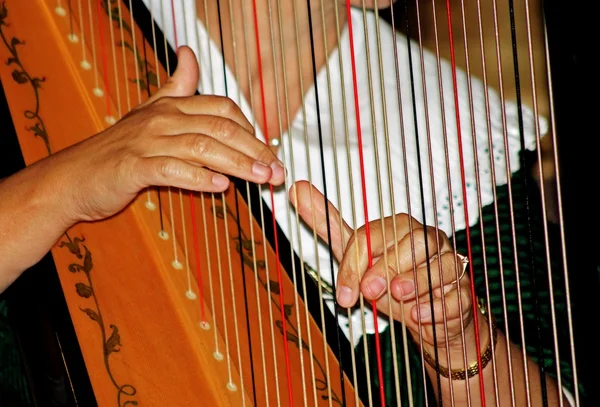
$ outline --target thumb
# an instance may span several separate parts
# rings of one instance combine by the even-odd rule
[[[158,91],[143,104],[144,105],[151,103],[163,97],[185,97],[194,95],[197,90],[199,79],[199,69],[195,54],[188,46],[181,46],[177,52],[177,67],[173,73]]]
[[[312,229],[316,231],[317,235],[327,243],[330,243],[334,255],[340,263],[344,254],[344,250],[354,230],[342,219],[339,212],[331,202],[328,202],[326,207],[324,196],[312,185],[306,181],[298,181],[290,188],[289,195],[290,199],[303,221]],[[329,225],[327,225],[327,215],[329,215]],[[331,241],[327,242],[330,235]]]

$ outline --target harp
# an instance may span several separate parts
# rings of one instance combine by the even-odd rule
[[[561,400],[566,392],[577,406],[586,396],[578,370],[563,214],[553,93],[554,85],[543,10],[539,2],[424,2],[391,4],[329,4],[310,0],[285,8],[285,0],[263,2],[166,0],[3,0],[0,6],[1,75],[25,162],[29,165],[105,129],[161,88],[177,63],[172,49],[187,43],[196,51],[202,71],[200,91],[246,101],[246,112],[285,161],[289,171],[287,187],[306,171],[354,226],[397,212],[409,212],[423,223],[448,232],[455,248],[467,254],[474,292],[494,317],[475,330],[486,331],[496,319],[499,331],[521,346],[522,355],[505,369],[492,353],[494,378],[486,393],[472,381],[454,381],[455,393],[468,389],[468,403],[515,405],[517,388],[525,388],[527,405]],[[121,214],[100,222],[79,224],[65,234],[51,251],[93,394],[86,397],[100,405],[212,406],[217,405],[420,405],[435,401],[443,391],[440,376],[432,380],[424,354],[398,321],[386,320],[385,311],[363,300],[352,311],[336,306],[332,251],[314,236],[312,242],[287,201],[266,188],[238,181],[224,194],[191,193],[174,188],[148,188]],[[244,64],[265,63],[264,76],[243,78]],[[539,187],[527,183],[527,159],[537,161]],[[308,66],[311,74],[292,85],[285,79]],[[67,386],[77,395],[73,370],[64,363]],[[275,37],[293,25],[298,39]],[[370,168],[364,168],[361,149],[366,144],[369,148]],[[387,123],[390,109],[400,110],[398,123]],[[510,394],[500,392],[499,382],[512,382]],[[482,364],[482,350],[464,359]],[[300,169],[298,157],[314,161]],[[558,382],[549,395],[547,379]],[[524,358],[533,358],[536,364],[523,366]],[[473,174],[470,185],[464,174]]]

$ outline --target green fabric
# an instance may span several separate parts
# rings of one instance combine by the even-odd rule
[[[530,239],[527,232],[528,218],[525,201],[525,187],[519,173],[513,177],[512,185],[514,222],[517,236],[518,269],[520,276],[520,291],[525,338],[528,355],[539,364],[540,360],[538,349],[542,349],[543,365],[547,374],[556,378],[556,369],[547,268],[541,214],[538,202],[529,201],[532,233]],[[486,298],[484,264],[488,264],[487,269],[491,307],[501,330],[506,331],[506,323],[503,312],[502,288],[497,239],[497,227],[494,204],[483,208],[483,221],[470,228],[473,268],[475,275],[475,287],[478,298]],[[522,346],[515,261],[510,213],[508,187],[497,187],[498,221],[500,229],[504,283],[510,341]],[[564,278],[559,256],[560,250],[553,249],[551,253],[556,322],[558,327],[567,326]],[[385,381],[384,385],[387,405],[396,405],[390,328],[380,335]],[[409,335],[408,344],[414,403],[415,407],[425,405],[422,366],[419,351]],[[573,380],[570,359],[568,330],[558,328],[558,337],[562,380],[565,387],[572,392]],[[408,405],[405,371],[405,362],[402,353],[403,346],[400,324],[396,322],[395,327],[399,369],[403,405]],[[467,254],[467,231],[456,232],[456,248],[459,253]],[[377,388],[377,361],[370,356],[370,366],[373,389]],[[375,350],[375,335],[368,335],[367,341],[372,356]],[[364,364],[363,342],[356,349],[357,358]],[[427,383],[427,397],[435,404],[434,394],[431,384]],[[534,255],[536,291],[532,286],[533,267],[530,252]],[[486,258],[484,263],[481,224],[483,228]],[[552,237],[559,232],[552,227],[548,230]],[[538,310],[535,309],[534,292],[537,292]],[[536,187],[531,179],[530,187]]]
[[[29,395],[25,375],[21,367],[19,353],[17,349],[14,335],[9,323],[8,316],[8,309],[5,301],[0,300],[0,407],[27,407],[32,405]]]

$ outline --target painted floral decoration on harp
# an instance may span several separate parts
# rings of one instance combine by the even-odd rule
[[[14,66],[12,73],[13,80],[19,84],[24,85],[30,84],[34,97],[34,108],[24,111],[24,116],[32,122],[31,126],[27,128],[30,131],[37,137],[41,138],[46,148],[48,155],[52,154],[52,152],[45,124],[40,115],[40,96],[39,92],[45,79],[44,77],[32,76],[24,67],[19,57],[18,47],[25,45],[25,42],[15,37],[8,38],[4,31],[4,27],[8,26],[7,20],[8,14],[8,10],[4,1],[0,5],[0,37],[11,55],[6,62],[7,65]]]
[[[77,237],[71,238],[69,234],[64,233],[66,240],[61,241],[58,246],[60,248],[67,248],[69,251],[77,260],[70,264],[68,268],[70,272],[75,274],[82,273],[85,277],[84,281],[76,283],[75,288],[78,295],[85,300],[92,301],[93,305],[85,307],[80,307],[80,310],[99,326],[101,332],[103,347],[103,356],[105,368],[108,375],[117,392],[117,405],[121,407],[129,405],[138,405],[137,401],[133,399],[137,392],[136,388],[130,384],[120,384],[114,376],[110,364],[110,355],[120,351],[121,346],[119,330],[116,324],[111,324],[106,326],[98,299],[94,290],[92,275],[92,271],[94,267],[92,253],[84,243],[86,239]]]

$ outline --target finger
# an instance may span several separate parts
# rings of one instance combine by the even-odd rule
[[[154,102],[159,99],[165,97],[184,97],[194,95],[197,90],[199,79],[199,69],[195,54],[188,46],[181,46],[177,52],[177,67],[171,76],[154,95],[139,106],[142,107]]]
[[[433,313],[429,299],[419,302],[418,307],[415,303],[411,310],[411,317],[413,321],[418,322],[420,317],[421,323],[430,324],[435,320],[435,324],[443,324],[444,320],[444,314],[447,323],[454,323],[448,325],[448,329],[454,329],[458,326],[454,322],[460,322],[460,318],[464,317],[471,312],[472,302],[468,278],[464,278],[459,286],[460,288],[460,301],[462,309],[459,306],[459,293],[457,288],[446,294],[443,302],[441,298],[433,298]]]
[[[452,251],[448,251],[438,256],[430,263],[426,263],[416,269],[416,284],[415,281],[415,274],[412,270],[407,272],[402,273],[395,277],[390,285],[392,294],[395,299],[405,301],[413,298],[417,295],[420,296],[426,293],[431,293],[455,281],[456,281],[456,258]],[[440,265],[441,267],[441,276],[442,280],[440,280]],[[462,267],[460,262],[458,267]]]
[[[154,156],[168,156],[178,158],[200,166],[205,166],[215,171],[257,183],[269,182],[272,178],[273,172],[269,166],[237,150],[232,148],[209,136],[196,134],[187,134],[176,136],[165,136],[158,138],[152,146]]]
[[[199,167],[183,160],[174,157],[160,156],[140,159],[134,169],[140,188],[151,186],[169,186],[196,191],[205,192],[221,192],[226,190],[229,185],[229,181],[227,177],[205,168]]]
[[[254,134],[254,129],[253,127],[237,104],[231,99],[226,97],[214,95],[197,95],[193,96],[173,99],[172,103],[183,113],[190,115],[209,115],[226,118],[232,120],[245,129],[248,133]]]
[[[207,135],[219,141],[219,142],[269,166],[272,171],[272,177],[270,182],[275,185],[281,185],[285,180],[285,170],[282,163],[268,146],[259,140],[251,133],[234,121],[227,118],[207,115],[171,115],[155,130],[162,135],[171,136],[187,134],[200,134]]]
[[[396,246],[396,242],[408,233],[411,227],[421,224],[414,219],[405,214],[399,214],[392,217],[370,221],[368,231],[366,226],[361,227],[350,239],[343,259],[340,265],[337,278],[338,286],[353,294],[349,296],[355,301],[358,296],[358,292],[362,291],[368,299],[377,299],[386,292],[388,287],[386,275],[396,269],[396,262],[390,258],[390,250]],[[372,268],[368,270],[369,265],[369,250],[374,263]],[[385,257],[386,249],[387,253],[388,266],[391,270],[386,268]]]
[[[328,201],[326,206],[324,196],[312,185],[306,181],[298,181],[290,188],[289,195],[291,201],[303,221],[316,232],[318,236],[326,242],[331,244],[332,251],[338,262],[342,260],[344,253],[343,249],[347,243],[353,231],[341,217],[338,210]],[[327,217],[329,217],[329,225],[327,222]],[[331,242],[327,241],[331,236]]]

